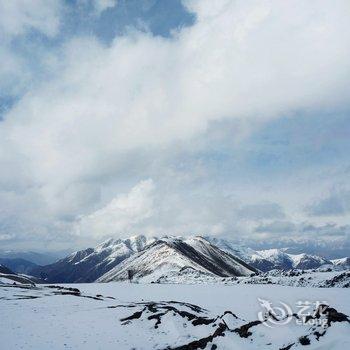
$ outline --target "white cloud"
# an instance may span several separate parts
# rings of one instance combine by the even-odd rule
[[[295,241],[304,242],[316,242],[321,245],[325,242],[342,242],[344,243],[349,242],[350,226],[348,225],[340,225],[333,223],[313,224],[308,221],[304,222],[275,221],[271,221],[268,223],[260,225],[255,228],[255,233],[250,236],[258,240],[269,240],[270,243],[277,242]]]
[[[306,212],[311,216],[324,216],[328,217],[337,216],[343,216],[350,213],[350,190],[342,188],[341,190],[335,190],[331,191],[329,195],[326,197],[313,202],[313,203],[306,206]]]
[[[4,241],[12,239],[14,236],[15,235],[5,234],[0,234],[0,241]]]
[[[103,167],[98,166],[101,156],[116,159],[121,152],[161,145],[193,137],[207,129],[210,122],[224,118],[234,118],[246,123],[252,123],[276,117],[281,114],[301,109],[333,108],[335,103],[346,102],[346,72],[350,69],[349,52],[348,25],[342,3],[334,4],[291,4],[276,2],[272,4],[229,2],[216,3],[217,10],[212,13],[211,2],[201,2],[198,9],[199,19],[193,27],[181,31],[175,39],[164,39],[140,33],[132,33],[117,40],[108,48],[91,38],[77,39],[66,46],[57,80],[45,82],[41,88],[28,94],[8,116],[9,121],[8,136],[31,161],[34,174],[43,182],[51,181],[60,168],[62,181],[72,182]]]
[[[255,231],[257,232],[264,233],[275,234],[279,234],[283,236],[296,230],[296,227],[294,223],[286,221],[274,221],[267,224],[264,224],[257,227]]]
[[[115,7],[117,4],[117,0],[95,0],[93,1],[94,5],[97,15],[100,15],[101,13],[109,8]]]
[[[5,46],[0,46],[0,90],[1,88],[0,96],[3,94],[16,95],[21,88],[23,88],[24,84],[28,81],[29,75],[28,71],[25,69],[23,60],[20,56],[15,54],[10,48]]]
[[[97,237],[109,236],[125,234],[128,235],[133,229],[135,225],[152,216],[154,211],[153,202],[154,183],[150,178],[149,180],[143,180],[131,189],[129,193],[119,195],[102,208],[88,215],[85,215],[80,218],[76,228],[79,234],[88,234]]]
[[[39,43],[32,39],[26,40],[26,35],[35,31],[51,39],[59,33],[61,17],[63,8],[62,0],[0,0],[0,98],[17,97],[30,88],[30,85],[34,85],[33,80],[37,79],[38,71],[34,71],[33,66],[41,61],[45,61],[47,53],[44,48],[43,40]],[[26,55],[27,50],[31,50],[30,55]]]
[[[0,32],[6,35],[15,36],[23,34],[28,30],[33,29],[37,30],[50,37],[56,35],[58,32],[60,20],[60,13],[61,1],[57,0],[2,0],[0,3]]]
[[[241,218],[249,219],[253,220],[272,219],[281,219],[285,217],[285,214],[282,207],[276,203],[272,203],[266,202],[262,203],[246,205],[239,209],[238,214]]]
[[[155,37],[148,33],[130,32],[106,46],[93,37],[78,37],[65,44],[52,67],[54,78],[42,81],[20,100],[0,124],[0,166],[6,165],[15,175],[13,179],[7,175],[3,181],[15,188],[26,184],[42,201],[53,216],[62,217],[72,212],[73,216],[83,214],[81,221],[82,231],[94,235],[107,232],[127,230],[136,220],[148,218],[151,190],[132,191],[125,197],[118,197],[103,209],[87,216],[93,202],[100,200],[99,191],[114,178],[126,176],[131,166],[124,168],[123,159],[128,158],[131,164],[135,155],[146,153],[152,168],[155,155],[161,153],[164,158],[180,143],[190,142],[207,131],[214,122],[230,119],[249,130],[262,122],[301,110],[340,109],[348,103],[350,52],[348,1],[293,2],[269,1],[209,1],[187,2],[187,6],[197,14],[197,22],[191,27],[182,29],[171,38]],[[16,0],[13,7],[6,7],[6,13],[16,13],[2,24],[8,34],[19,35],[27,28],[35,28],[50,36],[55,35],[59,27],[57,2],[34,1],[26,13]],[[188,227],[189,217],[183,214],[180,207],[173,207],[174,215],[180,211],[184,216],[177,227],[164,225],[162,229],[206,230],[223,231],[226,223],[211,216],[210,223]],[[135,191],[141,198],[141,207],[137,207]],[[129,211],[127,202],[137,209]],[[241,134],[233,134],[231,138],[239,138]],[[109,1],[99,3],[105,6],[110,5]],[[119,210],[118,218],[111,214]]]

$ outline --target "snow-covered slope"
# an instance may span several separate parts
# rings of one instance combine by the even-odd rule
[[[148,279],[155,281],[156,277],[175,280],[180,274],[183,281],[189,276],[192,281],[195,275],[202,279],[203,274],[210,274],[214,276],[236,276],[249,274],[256,270],[264,272],[276,269],[282,270],[301,269],[314,269],[324,265],[335,266],[339,269],[348,268],[348,260],[341,259],[333,262],[318,256],[306,254],[289,254],[283,249],[273,249],[257,251],[234,243],[229,240],[208,237],[202,238],[198,236],[186,238],[182,237],[164,237],[159,239],[155,238],[149,239],[144,236],[136,236],[128,239],[110,239],[94,248],[90,248],[73,253],[67,257],[53,264],[41,267],[39,266],[30,271],[31,275],[41,278],[50,283],[92,282],[98,280],[125,279],[128,271],[133,271],[138,279],[142,277],[146,282],[145,276],[150,275]],[[218,269],[218,265],[225,266],[223,270]],[[147,254],[141,253],[147,246]],[[150,250],[151,243],[155,244]]]
[[[303,254],[294,255],[292,254],[288,254],[288,256],[292,259],[293,263],[293,268],[298,269],[313,269],[318,268],[325,265],[332,265],[331,261],[322,257],[303,253]]]
[[[350,268],[350,257],[346,257],[344,258],[332,260],[331,261],[334,266],[338,266],[348,268]]]
[[[222,249],[239,257],[250,265],[264,272],[276,269],[282,270],[301,269],[314,269],[326,265],[332,265],[331,261],[319,256],[307,254],[292,254],[286,253],[284,249],[270,249],[257,251],[247,247],[235,243],[230,240],[206,237],[210,242]],[[340,261],[338,265],[342,265]]]
[[[348,290],[337,288],[299,288],[270,285],[170,285],[125,283],[94,283],[74,285],[50,285],[24,286],[11,284],[0,286],[1,313],[0,322],[1,349],[12,350],[40,350],[44,349],[57,350],[67,349],[84,350],[101,349],[106,350],[201,349],[214,350],[274,350],[278,349],[301,350],[342,350],[350,348],[350,310]],[[320,308],[320,302],[330,306]]]
[[[42,267],[38,267],[31,272],[34,276],[40,277],[51,283],[92,282],[133,254],[142,250],[145,246],[153,241],[153,239],[148,239],[144,236],[135,236],[127,239],[110,239],[106,241],[94,248],[90,248],[75,252],[53,264]]]
[[[328,260],[322,257],[317,256],[303,253],[304,254],[290,254],[286,253],[282,250],[278,249],[270,249],[266,250],[258,251],[258,254],[267,260],[273,263],[275,269],[287,270],[294,269],[314,269],[324,265],[332,265],[331,261]]]
[[[23,275],[19,275],[15,273],[5,266],[1,264],[0,265],[0,284],[11,284],[15,283],[24,284],[34,284],[34,282],[27,276]]]
[[[1,273],[0,271],[0,285],[3,284],[16,284],[33,285],[35,284],[34,281],[26,276],[22,275],[12,274]]]
[[[257,251],[245,246],[231,241],[231,240],[213,237],[205,236],[207,240],[221,249],[238,257],[247,263],[251,266],[261,271],[268,271],[276,268],[273,262],[266,259]]]
[[[287,286],[300,287],[334,288],[332,287],[341,288],[350,288],[350,271],[334,271],[321,268],[316,270],[293,270],[289,271],[273,270],[255,276],[236,278],[235,279],[231,278],[225,279],[224,283],[229,284],[269,284],[267,285],[275,284]]]
[[[195,237],[185,240],[171,237],[157,240],[148,246],[141,252],[130,257],[105,274],[96,281],[101,282],[105,282],[123,280],[127,279],[129,271],[131,271],[134,279],[146,282],[155,282],[169,275],[182,275],[187,272],[192,274],[194,271],[198,274],[202,274],[222,277],[235,276],[247,276],[257,271],[245,263],[238,258],[214,246],[204,239],[200,237]]]

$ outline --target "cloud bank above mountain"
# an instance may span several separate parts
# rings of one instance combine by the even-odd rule
[[[92,31],[72,31],[64,17],[71,9],[65,2],[35,0],[28,10],[18,2],[3,6],[2,16],[8,18],[0,28],[3,41],[0,74],[5,92],[1,96],[4,107],[0,123],[1,204],[0,223],[1,233],[9,242],[42,240],[67,242],[83,237],[92,239],[144,230],[152,234],[160,231],[172,234],[200,232],[212,234],[256,235],[258,226],[273,225],[274,220],[320,224],[317,207],[311,212],[304,209],[331,188],[348,188],[349,156],[340,151],[350,143],[338,131],[350,128],[348,95],[350,80],[349,5],[347,1],[295,2],[183,1],[183,12],[195,17],[193,23],[170,24],[164,35],[152,32],[155,14],[161,14],[157,0],[144,5],[148,16],[125,28],[111,40],[107,41],[93,30],[109,11],[131,11],[123,1],[77,1],[73,21],[80,22],[84,11],[90,11],[86,24]],[[322,139],[319,133],[311,134],[311,146],[308,154],[297,148],[299,138],[303,142],[302,134],[292,129],[293,120],[311,120],[302,131],[313,130],[332,122],[332,134]],[[278,135],[264,137],[264,128],[275,130]],[[335,220],[331,209],[324,223]],[[281,168],[275,169],[281,158],[288,158]],[[343,215],[335,224],[342,225],[347,217]],[[339,155],[340,161],[334,165],[334,154]],[[280,125],[280,120],[289,120],[286,125]],[[35,59],[28,57],[35,49]]]

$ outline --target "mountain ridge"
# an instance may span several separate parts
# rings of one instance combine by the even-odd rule
[[[178,273],[186,268],[190,268],[200,273],[212,275],[219,277],[247,276],[258,271],[249,266],[242,261],[228,253],[221,250],[200,237],[195,237],[190,241],[178,238],[166,237],[155,241],[137,254],[130,257],[98,279],[97,282],[107,282],[111,281],[124,280],[128,278],[128,272],[131,271],[136,279],[143,279],[146,277],[145,281],[154,281],[165,276],[170,273]],[[202,249],[200,250],[195,243],[199,244]]]
[[[194,274],[213,274],[221,277],[220,267],[227,259],[232,266],[240,266],[241,270],[248,269],[252,274],[259,271],[266,272],[272,270],[313,269],[323,266],[342,268],[348,267],[348,258],[339,259],[331,261],[319,256],[307,254],[292,254],[286,253],[285,249],[273,249],[257,251],[226,239],[204,236],[177,237],[169,236],[147,238],[146,236],[140,235],[124,239],[118,239],[110,238],[95,247],[77,251],[52,264],[44,266],[39,266],[30,271],[31,275],[44,279],[47,283],[58,283],[93,282],[97,280],[101,280],[102,276],[106,275],[103,281],[107,278],[109,272],[114,269],[116,279],[125,279],[125,260],[131,261],[141,252],[145,249],[150,249],[155,242],[164,244],[156,244],[154,250],[161,248],[170,255],[174,254],[182,258],[178,261],[159,261],[159,269],[166,275],[166,265],[173,274],[179,273],[183,274],[192,272]],[[226,267],[224,275],[236,276],[240,274],[233,269],[228,275],[230,267]],[[138,264],[140,271],[139,275],[144,279],[146,275],[142,264]],[[156,273],[150,265],[149,270],[151,275]],[[157,257],[157,253],[153,252],[154,258],[151,262]],[[119,271],[124,266],[124,274]],[[128,268],[132,270],[138,270],[134,267]],[[215,261],[214,256],[221,259]]]

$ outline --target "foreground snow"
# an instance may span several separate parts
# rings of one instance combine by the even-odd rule
[[[306,349],[345,349],[350,347],[350,324],[346,322],[333,322],[325,335],[316,340],[315,332],[310,325],[297,325],[294,319],[285,325],[279,324],[270,328],[258,322],[246,330],[251,321],[257,322],[259,313],[263,310],[260,302],[269,302],[273,306],[281,306],[283,302],[295,311],[299,302],[318,302],[326,303],[341,313],[350,315],[349,294],[348,289],[336,288],[301,288],[265,285],[175,285],[111,283],[104,284],[77,284],[59,286],[70,289],[24,286],[0,285],[1,312],[0,325],[0,338],[7,350],[20,349],[151,349],[180,348],[200,339],[206,339],[226,323],[228,328],[224,331],[225,336],[218,336],[208,341],[206,348],[211,350],[214,343],[220,349],[279,349],[293,343],[292,349],[303,347],[299,339],[306,335],[311,342]],[[317,327],[317,331],[324,331]]]
[[[165,275],[163,272],[160,277],[152,280],[146,278],[142,278],[137,281],[142,282],[160,283],[199,284],[228,284],[232,285],[243,284],[274,284],[295,287],[307,287],[330,288],[335,287],[350,288],[350,270],[331,271],[327,270],[296,270],[286,271],[274,270],[256,275],[244,277],[236,277],[220,278],[209,274],[199,273],[198,271],[190,269],[185,269],[179,272],[172,273],[168,271]]]

